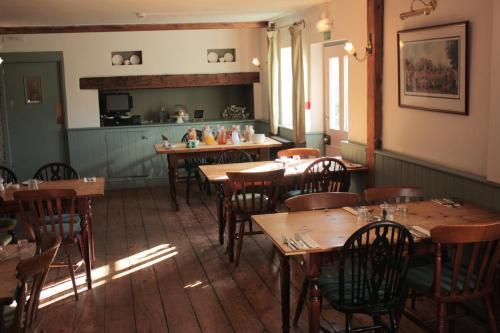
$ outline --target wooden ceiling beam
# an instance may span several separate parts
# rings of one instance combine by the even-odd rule
[[[268,27],[268,21],[257,21],[255,22],[230,22],[208,23],[180,23],[158,24],[135,24],[113,25],[85,25],[63,26],[30,26],[8,27],[0,27],[0,34],[37,34],[60,33],[80,33],[103,32],[117,32],[140,31],[156,31],[179,30],[192,30],[215,29],[243,29],[264,28]]]
[[[117,76],[109,77],[100,77],[80,78],[80,89],[115,90],[145,89],[154,88],[167,88],[190,87],[218,86],[229,85],[241,85],[252,84],[260,81],[260,72],[240,72],[238,73],[199,74],[162,75]]]
[[[369,175],[368,186],[375,186],[375,150],[382,148],[382,90],[383,68],[383,31],[384,9],[384,0],[367,0],[367,21],[368,35],[372,37],[372,43],[373,49],[372,54],[367,57],[367,143],[366,160],[369,171]]]

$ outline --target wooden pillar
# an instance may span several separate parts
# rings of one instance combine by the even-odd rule
[[[375,186],[375,150],[381,148],[382,128],[382,93],[383,59],[383,29],[384,7],[384,0],[367,0],[367,25],[368,35],[371,39],[373,48],[372,54],[367,57],[367,142],[366,160],[369,171],[369,177],[368,186]]]

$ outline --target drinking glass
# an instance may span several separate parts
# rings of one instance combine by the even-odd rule
[[[38,188],[38,180],[36,179],[29,179],[28,182],[28,189],[31,190],[37,190]]]
[[[396,222],[403,223],[401,224],[406,224],[408,220],[408,207],[405,205],[398,205],[396,209]]]
[[[382,210],[382,216],[385,217],[385,220],[394,221],[395,215],[394,217],[395,213],[396,209],[395,209],[394,205],[386,203],[382,204],[380,206]]]
[[[365,224],[369,222],[371,218],[371,214],[368,208],[364,206],[362,206],[358,208],[357,220],[357,224]]]

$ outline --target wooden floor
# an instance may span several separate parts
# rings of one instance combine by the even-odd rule
[[[66,270],[52,270],[41,303],[42,327],[48,332],[273,332],[279,332],[281,328],[280,298],[278,261],[274,254],[271,243],[264,234],[245,238],[240,266],[236,269],[228,262],[224,247],[219,245],[215,215],[215,198],[193,190],[191,207],[182,202],[180,212],[172,211],[166,188],[156,187],[139,189],[107,191],[105,198],[94,202],[94,221],[95,247],[97,260],[93,271],[94,289],[88,292],[81,274],[78,280],[81,288],[79,300],[75,302]],[[323,325],[337,329],[343,329],[343,315],[325,306],[322,312]],[[292,259],[292,314],[303,275],[300,266]],[[487,332],[483,324],[469,318],[458,320],[457,332]],[[403,318],[401,332],[422,332],[412,323]],[[294,332],[307,332],[307,314],[305,310],[298,328],[294,328]],[[434,311],[433,304],[419,303],[416,309],[432,315]],[[355,317],[358,324],[367,322],[367,318]]]

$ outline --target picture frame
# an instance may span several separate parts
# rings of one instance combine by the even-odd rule
[[[454,23],[420,28],[398,31],[397,36],[398,60],[398,103],[400,107],[429,111],[442,112],[468,116],[468,27],[469,23],[465,21]]]
[[[25,102],[28,104],[33,104],[42,103],[42,81],[41,77],[24,77],[25,98]]]

